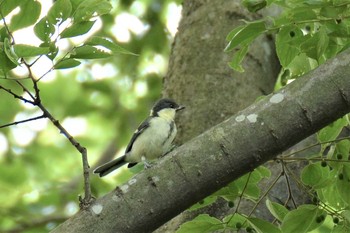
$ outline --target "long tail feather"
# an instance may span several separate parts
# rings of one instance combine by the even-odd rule
[[[102,177],[108,174],[122,166],[127,163],[125,160],[125,154],[124,156],[117,158],[98,167],[92,172],[98,174],[99,174],[100,177]]]

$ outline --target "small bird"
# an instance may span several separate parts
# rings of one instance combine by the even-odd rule
[[[151,166],[148,162],[149,161],[157,158],[167,153],[171,149],[171,145],[177,133],[177,129],[174,120],[176,112],[185,108],[185,107],[177,104],[174,100],[168,98],[164,98],[156,102],[150,112],[150,116],[140,124],[138,128],[133,135],[125,151],[124,155],[100,166],[96,168],[93,172],[98,174],[102,177],[117,169],[127,163],[129,168],[135,165],[139,162],[143,162],[146,168]]]

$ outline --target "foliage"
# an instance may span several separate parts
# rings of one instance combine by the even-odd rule
[[[40,104],[67,130],[82,146],[86,146],[91,167],[101,163],[98,159],[104,156],[108,159],[122,152],[136,126],[148,114],[147,109],[159,97],[160,87],[166,64],[163,57],[168,54],[171,36],[162,29],[167,22],[167,12],[172,1],[144,1],[124,2],[101,0],[58,0],[53,4],[46,0],[0,0],[0,87],[0,183],[1,189],[0,232],[46,232],[71,216],[78,210],[78,196],[82,194],[83,186],[81,155],[39,109]],[[128,44],[117,42],[119,37],[115,32],[116,19],[122,14],[133,19],[140,17],[139,23],[146,28],[141,32],[126,31],[129,35]],[[91,175],[92,193],[95,197],[112,189],[116,183],[115,179],[100,179]],[[130,177],[131,172],[123,172],[122,176],[117,176],[117,184]],[[144,67],[153,67],[148,71]],[[159,8],[151,4],[158,4]]]
[[[315,0],[246,0],[242,2],[249,10],[254,12],[270,5],[276,5],[282,10],[281,14],[275,17],[268,17],[262,20],[249,22],[232,30],[227,37],[228,43],[226,51],[236,50],[230,65],[233,69],[241,72],[244,70],[241,63],[248,51],[249,45],[260,35],[267,33],[274,35],[277,55],[283,68],[281,74],[281,82],[284,86],[289,79],[293,79],[313,69],[335,55],[348,48],[350,44],[350,34],[349,30],[350,26],[350,10],[348,1],[343,1],[333,0],[329,1]]]

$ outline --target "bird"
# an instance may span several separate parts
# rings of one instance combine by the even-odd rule
[[[125,151],[124,155],[106,163],[96,168],[93,172],[101,177],[106,175],[128,163],[128,168],[132,167],[138,163],[143,161],[145,169],[146,168],[150,167],[149,161],[160,157],[168,152],[172,149],[172,143],[177,133],[176,125],[174,121],[176,113],[177,112],[186,108],[177,104],[173,99],[167,98],[162,98],[155,103],[150,112],[150,116],[142,122],[134,133]]]

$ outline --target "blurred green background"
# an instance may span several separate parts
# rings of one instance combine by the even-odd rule
[[[113,9],[111,13],[100,18],[94,35],[110,38],[138,56],[120,54],[111,58],[88,61],[84,61],[82,65],[72,69],[52,72],[38,83],[43,104],[83,146],[87,147],[90,166],[93,167],[122,153],[136,127],[149,113],[149,109],[160,96],[162,79],[166,72],[169,52],[181,11],[180,1],[160,0],[117,1],[112,0]],[[46,232],[78,211],[78,196],[83,194],[83,185],[81,156],[53,124],[46,119],[0,128],[0,232]],[[41,115],[39,110],[27,104],[0,90],[0,125]],[[124,168],[122,176],[116,173],[100,180],[96,175],[91,175],[92,191],[94,196],[98,197],[109,191],[132,174]],[[0,83],[14,91],[20,91],[13,81],[1,79]],[[27,80],[28,88],[32,85],[30,80]],[[44,0],[40,2],[46,4],[51,1]],[[40,67],[46,71],[50,67]],[[75,40],[66,43],[77,43]]]

